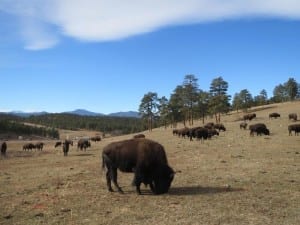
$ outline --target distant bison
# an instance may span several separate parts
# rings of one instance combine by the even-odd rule
[[[91,147],[91,142],[89,140],[85,139],[80,139],[77,144],[77,149],[83,150],[83,148],[85,152],[87,148],[90,147]]]
[[[291,120],[297,121],[297,114],[295,113],[290,113],[288,116],[290,121]]]
[[[133,138],[145,138],[145,135],[143,134],[136,134],[136,136],[135,134]]]
[[[39,142],[35,144],[35,148],[38,150],[42,151],[43,149],[44,143],[43,142]]]
[[[280,114],[275,112],[274,113],[270,113],[269,115],[269,119],[273,118],[278,119],[276,118],[280,117]]]
[[[63,150],[64,156],[67,156],[69,151],[69,146],[72,145],[73,147],[73,141],[67,139],[62,143],[63,147]]]
[[[250,125],[249,127],[250,131],[250,135],[253,136],[255,132],[258,135],[263,135],[261,134],[270,135],[270,133],[269,129],[267,129],[266,125],[262,123],[256,123],[258,124]]]
[[[35,145],[31,143],[26,143],[28,144],[24,144],[23,147],[23,151],[29,150],[27,151],[34,149],[35,149]]]
[[[91,141],[98,142],[96,141],[101,141],[101,137],[99,136],[94,136],[96,137],[91,137]]]
[[[243,119],[246,121],[247,120],[251,121],[252,119],[256,118],[256,114],[254,113],[249,113],[251,114],[247,114],[243,116]]]
[[[224,125],[222,124],[218,124],[220,123],[216,124],[212,127],[218,130],[219,130],[220,133],[220,130],[225,131],[226,131],[226,129]]]
[[[5,141],[1,143],[0,142],[1,151],[1,155],[5,156],[6,155],[7,145]]]
[[[189,133],[190,129],[186,127],[181,129],[180,128],[177,132],[177,134],[180,138],[180,136],[184,138],[186,137],[184,136],[189,136]]]
[[[204,140],[208,139],[209,137],[210,139],[212,134],[210,133],[209,132],[210,129],[203,127],[201,127],[195,130],[195,136],[197,140],[201,140],[201,142],[204,142]]]
[[[292,131],[294,131],[295,135],[299,135],[298,134],[300,131],[300,124],[293,124],[288,126],[289,135],[292,135]]]
[[[107,168],[106,177],[108,190],[113,191],[111,184],[111,179],[119,192],[123,193],[117,181],[117,169],[123,172],[129,172],[134,173],[133,185],[135,185],[137,193],[141,195],[140,187],[141,183],[147,185],[149,184],[152,192],[156,194],[162,194],[168,192],[172,181],[174,177],[174,171],[168,164],[167,157],[163,146],[160,144],[151,140],[142,138],[136,138],[138,139],[133,139],[116,142],[111,143],[104,148],[102,154],[102,167]]]
[[[244,128],[243,129],[245,130],[246,129],[248,124],[246,122],[242,122],[241,124],[240,122],[240,129]]]

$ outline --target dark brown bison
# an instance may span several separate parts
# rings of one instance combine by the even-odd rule
[[[79,141],[78,139],[77,148],[78,149],[83,150],[83,148],[85,152],[88,147],[91,147],[91,142],[87,139],[80,139]]]
[[[297,114],[295,113],[290,113],[288,116],[290,121],[291,120],[297,121]]]
[[[224,125],[222,124],[218,124],[220,123],[214,125],[215,130],[216,129],[219,130],[219,133],[222,129],[222,131],[226,131],[226,129]]]
[[[244,128],[243,129],[245,130],[246,129],[248,124],[246,122],[242,122],[241,124],[240,122],[240,129]]]
[[[42,151],[43,149],[44,143],[43,142],[39,142],[35,144],[35,148],[38,150]]]
[[[196,130],[200,128],[201,127],[192,127],[194,128],[190,128],[188,134],[187,135],[190,139],[191,142],[192,140],[192,139],[196,137]]]
[[[201,141],[203,144],[204,140],[211,138],[209,131],[210,129],[203,127],[201,127],[195,130],[195,135],[196,139]]]
[[[251,121],[252,119],[256,118],[256,114],[254,113],[249,113],[251,114],[247,114],[243,116],[243,119],[246,121],[247,120]]]
[[[96,137],[91,137],[91,141],[98,142],[96,141],[101,141],[101,137],[99,136],[94,136]]]
[[[270,133],[269,129],[267,129],[266,125],[262,123],[259,123],[255,124],[249,126],[250,131],[250,135],[253,136],[255,132],[258,135],[263,135],[261,134],[270,135]]]
[[[66,139],[62,144],[63,146],[63,150],[64,156],[67,156],[69,151],[69,146],[72,145],[73,147],[73,141],[69,140]]]
[[[276,118],[280,117],[280,114],[276,112],[272,113],[269,114],[269,119],[273,118],[278,119]]]
[[[27,151],[34,149],[35,149],[35,145],[31,143],[28,143],[23,145],[23,149],[24,151],[29,150]]]
[[[145,138],[145,135],[143,134],[137,134],[132,137],[134,138]]]
[[[1,151],[1,155],[5,156],[6,154],[7,149],[7,145],[5,141],[1,143],[0,142]]]
[[[150,184],[151,191],[155,194],[162,194],[168,192],[172,181],[174,177],[174,171],[168,164],[167,157],[163,146],[160,144],[151,140],[142,138],[133,139],[116,142],[111,143],[104,148],[102,154],[102,167],[107,168],[106,177],[108,190],[113,191],[111,184],[111,180],[120,193],[124,193],[117,182],[117,169],[123,172],[127,172],[134,173],[134,178],[132,184],[136,186],[136,190],[138,194],[141,194],[140,186],[142,182],[146,185]]]
[[[297,133],[300,133],[300,124],[293,124],[288,126],[289,135],[291,136],[292,134],[292,130],[293,132],[294,130],[295,136],[299,134]]]
[[[210,139],[212,137],[217,135],[218,136],[219,136],[219,132],[215,129],[208,129],[208,138]]]
[[[177,133],[178,136],[180,137],[180,136],[184,138],[189,135],[189,131],[190,129],[186,127],[185,128],[179,129]]]

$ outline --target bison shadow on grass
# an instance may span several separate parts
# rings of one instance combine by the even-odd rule
[[[174,187],[170,188],[169,193],[167,194],[172,195],[182,196],[195,195],[216,194],[220,193],[233,192],[237,192],[244,191],[244,189],[242,188],[236,188],[225,186],[219,187],[203,186],[187,186],[185,187]]]

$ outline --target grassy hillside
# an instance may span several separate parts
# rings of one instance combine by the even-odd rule
[[[91,148],[86,152],[79,151],[73,146],[68,157],[63,157],[62,148],[54,149],[54,141],[47,141],[43,152],[22,152],[23,141],[8,141],[8,156],[0,159],[0,178],[1,182],[0,197],[0,224],[163,224],[240,224],[283,224],[298,225],[300,220],[300,136],[288,136],[287,125],[294,123],[300,123],[288,121],[288,113],[295,112],[300,116],[300,102],[294,102],[259,107],[254,110],[258,117],[249,123],[264,122],[271,131],[271,136],[258,136],[250,137],[249,130],[240,130],[239,125],[243,113],[234,112],[221,118],[228,131],[202,143],[172,136],[172,128],[166,129],[162,128],[156,129],[151,132],[144,132],[147,138],[157,141],[163,145],[167,152],[169,163],[177,173],[168,194],[155,196],[150,193],[149,188],[142,187],[143,195],[139,196],[135,193],[135,188],[131,186],[132,174],[119,173],[119,183],[126,194],[112,193],[107,191],[104,173],[101,169],[100,155],[103,147],[114,141],[131,138],[132,135],[105,138],[101,142],[93,143]],[[269,120],[268,115],[272,112],[277,112],[281,114],[281,118]],[[201,121],[196,121],[194,126],[202,125]]]

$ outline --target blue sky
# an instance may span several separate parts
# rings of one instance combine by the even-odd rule
[[[43,1],[33,0],[0,0],[0,72],[1,82],[0,111],[9,111],[13,110],[32,111],[62,112],[82,108],[96,112],[107,113],[132,110],[137,111],[143,95],[150,91],[169,98],[176,86],[181,85],[186,74],[194,74],[198,79],[199,88],[208,91],[212,80],[220,76],[229,83],[228,94],[233,95],[243,89],[248,89],[253,96],[258,95],[263,88],[271,98],[274,86],[287,81],[290,76],[300,83],[300,2],[295,0],[280,1],[276,0],[257,1],[253,0],[238,1],[234,0],[223,1],[219,0],[167,0],[163,1],[153,0],[135,1],[97,0],[47,0]]]

